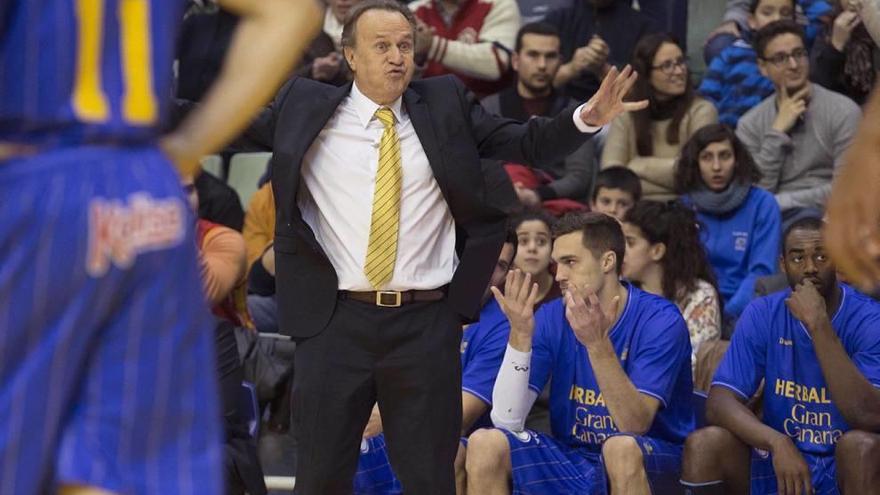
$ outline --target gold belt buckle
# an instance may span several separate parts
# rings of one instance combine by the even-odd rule
[[[402,304],[402,293],[399,291],[376,291],[376,305],[382,307],[400,307]]]

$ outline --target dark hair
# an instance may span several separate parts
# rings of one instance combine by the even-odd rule
[[[686,194],[698,188],[703,183],[699,163],[699,155],[710,144],[725,141],[730,142],[734,154],[735,164],[732,181],[738,180],[743,183],[750,184],[755,183],[761,179],[761,174],[751,155],[745,146],[738,138],[733,130],[724,124],[709,124],[696,131],[682,148],[675,168],[674,185],[677,194]]]
[[[807,214],[793,222],[786,227],[783,233],[782,242],[782,253],[784,255],[788,238],[791,233],[795,230],[822,231],[824,229],[825,223],[822,218],[817,215]]]
[[[559,30],[553,25],[545,22],[534,22],[523,25],[519,30],[516,37],[515,46],[515,52],[519,53],[522,48],[522,40],[525,35],[530,34],[534,34],[548,36],[555,36],[556,38],[560,38]]]
[[[630,194],[633,198],[634,202],[640,200],[642,194],[641,181],[637,175],[633,171],[626,167],[622,166],[611,166],[598,172],[591,197],[591,201],[595,202],[601,188],[614,189],[620,189]]]
[[[553,235],[554,239],[564,235],[576,232],[582,232],[583,244],[597,259],[607,252],[612,251],[616,256],[616,273],[620,275],[625,252],[625,242],[623,233],[619,222],[612,217],[601,213],[589,212],[572,212],[565,215],[557,221],[553,229]]]
[[[355,4],[349,11],[344,22],[341,39],[341,47],[354,47],[356,39],[356,27],[358,19],[366,12],[372,10],[382,10],[400,13],[408,22],[412,26],[414,34],[417,24],[416,19],[408,7],[396,0],[366,0]]]
[[[676,202],[661,203],[654,201],[640,201],[624,214],[623,221],[639,228],[650,244],[663,243],[666,247],[665,253],[660,263],[663,268],[662,287],[664,297],[673,301],[679,300],[680,294],[695,291],[698,280],[703,280],[715,286],[715,277],[701,241],[698,221],[693,211]]]
[[[781,35],[786,34],[793,34],[800,38],[806,48],[804,32],[801,26],[793,20],[781,19],[768,24],[756,32],[753,41],[754,50],[760,60],[764,60],[766,47],[772,40]]]
[[[553,232],[553,227],[557,220],[543,210],[527,210],[512,217],[509,222],[509,229],[515,233],[516,229],[523,223],[527,221],[541,221],[546,225],[551,233]]]
[[[650,81],[650,75],[653,71],[654,59],[658,51],[663,44],[670,43],[682,47],[671,35],[664,33],[652,33],[642,37],[636,45],[633,52],[632,67],[639,75],[631,91],[629,99],[637,101],[645,99],[649,100],[649,107],[631,114],[634,124],[637,151],[640,156],[653,156],[653,135],[651,113],[651,108],[656,108],[659,103]],[[693,85],[688,74],[684,94],[670,102],[674,107],[670,124],[666,133],[666,141],[670,144],[679,144],[680,124],[690,108],[695,96]]]
[[[749,7],[749,12],[754,15],[758,7],[762,0],[751,0]],[[793,8],[797,7],[796,6],[796,0],[790,0],[790,4],[791,3]]]
[[[511,258],[511,264],[516,257],[518,248],[518,238],[514,229],[512,228],[507,228],[504,244],[512,244],[513,248],[513,254]]]

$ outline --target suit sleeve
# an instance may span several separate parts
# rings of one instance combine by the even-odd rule
[[[581,132],[574,123],[573,116],[576,106],[571,106],[552,119],[539,117],[534,118],[524,123],[490,114],[481,105],[474,94],[465,88],[458,79],[450,77],[462,107],[463,113],[467,118],[481,158],[495,159],[519,163],[528,163],[539,168],[547,168],[563,159],[582,145],[593,134]]]

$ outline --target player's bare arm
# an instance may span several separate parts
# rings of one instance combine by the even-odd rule
[[[618,318],[621,306],[621,299],[619,295],[613,297],[607,310],[603,308],[598,296],[593,292],[588,292],[585,297],[579,294],[579,290],[570,290],[565,293],[566,317],[578,340],[586,347],[595,376],[613,420],[621,432],[640,434],[648,432],[661,403],[655,398],[639,392],[624,371],[608,334],[611,327]]]
[[[220,75],[197,110],[191,113],[177,129],[163,140],[163,147],[175,163],[181,175],[190,176],[196,173],[200,157],[216,151],[236,136],[246,126],[257,111],[267,102],[290,72],[320,27],[323,18],[317,0],[219,0],[220,6],[241,17]]]
[[[747,445],[770,452],[773,457],[773,464],[780,493],[794,493],[795,487],[807,488],[805,492],[799,490],[798,493],[811,493],[811,475],[807,464],[790,437],[764,424],[745,404],[745,400],[724,387],[713,385],[707,403],[707,419],[710,424],[720,426],[731,432]]]

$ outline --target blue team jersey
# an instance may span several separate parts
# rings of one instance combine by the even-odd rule
[[[468,326],[463,333],[461,345],[462,390],[470,393],[491,406],[492,392],[509,337],[509,322],[494,298],[485,304],[481,311],[478,322]]]
[[[726,387],[744,398],[750,398],[757,390],[761,380],[765,380],[763,406],[763,422],[778,431],[788,434],[802,452],[820,455],[832,455],[838,438],[850,428],[834,404],[815,353],[811,338],[803,324],[792,315],[784,303],[791,293],[791,289],[754,300],[746,309],[738,323],[730,345],[713,379],[713,385]],[[841,303],[831,322],[845,350],[862,374],[875,386],[880,387],[880,304],[841,283],[842,295]]]
[[[171,94],[174,47],[185,4],[185,0],[11,0],[0,7],[0,109],[0,140],[50,147],[77,145],[87,143],[147,143],[154,139],[162,123]]]
[[[695,426],[692,405],[691,346],[687,327],[677,308],[671,302],[627,285],[629,296],[620,318],[610,330],[610,337],[616,353],[626,374],[638,390],[659,400],[661,405],[647,436],[674,443],[681,444]],[[536,329],[533,341],[532,362],[529,387],[539,394],[552,374],[550,405],[552,436],[566,444],[599,452],[603,441],[618,431],[608,410],[592,369],[586,348],[577,340],[565,317],[564,305],[561,298],[542,306],[536,315]]]

